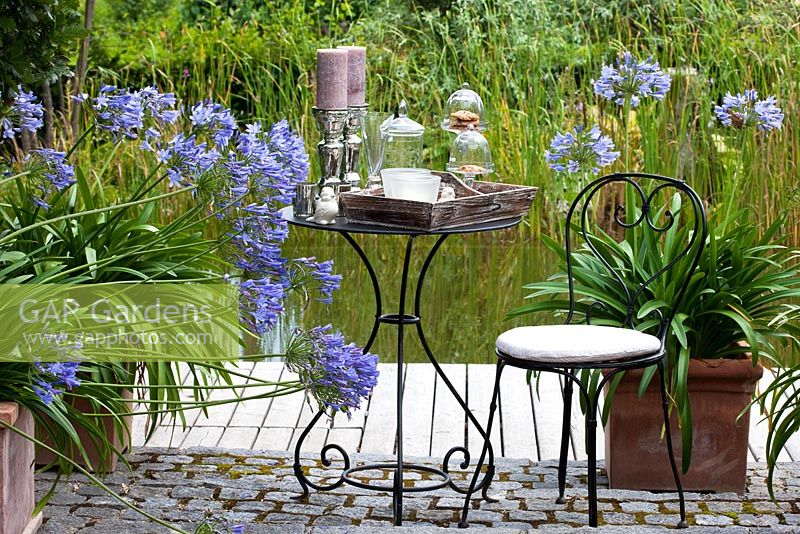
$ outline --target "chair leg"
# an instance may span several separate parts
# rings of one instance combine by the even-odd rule
[[[564,497],[570,436],[571,418],[571,407],[573,387],[573,382],[571,378],[565,376],[565,380],[563,396],[564,404],[562,423],[561,444],[558,472],[558,483],[559,495],[555,502],[558,504],[565,504],[566,501]]]
[[[590,399],[587,392],[587,406],[586,421],[588,468],[588,493],[589,515],[589,523],[590,527],[598,527],[597,496],[597,477],[596,454],[597,407],[599,396],[602,390],[598,390],[594,397]]]
[[[686,521],[685,504],[684,496],[681,481],[674,454],[672,443],[667,396],[666,393],[666,379],[663,359],[658,365],[658,369],[660,380],[660,384],[663,414],[668,452],[672,470],[679,496],[680,518],[677,528],[688,528],[688,522]]]
[[[461,519],[459,523],[459,528],[468,528],[469,524],[467,518],[471,502],[471,497],[474,492],[480,476],[482,467],[488,451],[490,440],[493,421],[497,406],[497,402],[499,395],[501,374],[505,364],[503,361],[498,359],[496,370],[496,377],[494,385],[492,400],[490,406],[490,410],[483,447],[469,487],[466,494]],[[490,477],[493,473],[487,473]]]

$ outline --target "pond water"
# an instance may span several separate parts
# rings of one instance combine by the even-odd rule
[[[421,312],[426,337],[435,355],[442,363],[491,363],[495,361],[494,342],[498,334],[511,327],[533,322],[533,316],[504,320],[508,311],[522,305],[526,294],[523,284],[544,279],[557,268],[556,258],[525,226],[486,234],[452,235],[444,242],[428,271],[424,285]],[[319,260],[334,259],[336,272],[343,275],[343,282],[330,307],[314,301],[306,311],[290,305],[283,324],[266,341],[268,351],[281,352],[289,331],[301,321],[306,327],[331,323],[343,332],[348,340],[363,346],[371,332],[375,310],[374,296],[368,273],[352,248],[338,234],[293,227],[284,249],[287,257],[316,256]],[[384,313],[397,313],[402,263],[406,240],[403,236],[357,235],[356,239],[369,257],[381,283]],[[416,277],[436,237],[424,236],[415,239],[406,309],[412,313]],[[396,362],[397,330],[394,325],[382,325],[371,351],[379,355],[382,362]],[[416,336],[416,327],[406,328],[404,359],[408,362],[428,361]]]

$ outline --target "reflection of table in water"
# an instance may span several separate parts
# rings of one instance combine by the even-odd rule
[[[450,459],[455,453],[464,458],[460,463],[462,468],[466,468],[470,458],[470,453],[465,446],[454,446],[445,454],[441,469],[403,462],[403,334],[406,325],[416,325],[417,334],[423,348],[434,368],[478,431],[485,437],[484,430],[444,372],[430,349],[424,334],[420,313],[422,290],[425,276],[436,253],[446,238],[450,235],[493,231],[512,227],[520,222],[521,217],[428,232],[345,222],[340,218],[334,225],[323,225],[293,217],[291,206],[282,210],[283,217],[291,224],[318,230],[334,231],[343,236],[356,252],[366,268],[370,277],[375,295],[376,309],[375,319],[370,336],[364,347],[365,352],[369,350],[381,324],[392,324],[398,327],[397,364],[396,432],[397,452],[395,461],[377,464],[351,465],[348,453],[339,445],[330,443],[321,450],[322,462],[329,462],[328,454],[334,450],[342,456],[345,468],[338,480],[329,484],[314,483],[307,477],[300,463],[300,453],[303,442],[311,430],[324,414],[322,410],[316,414],[300,436],[295,448],[294,472],[303,490],[300,499],[307,497],[309,487],[322,491],[332,490],[346,483],[361,488],[392,493],[394,523],[399,526],[402,522],[402,492],[429,491],[449,487],[464,495],[467,489],[458,487],[451,479],[448,473]],[[380,286],[374,270],[365,253],[351,235],[356,233],[382,235],[401,235],[408,236],[403,263],[398,314],[383,314]],[[414,238],[426,235],[438,236],[424,262],[417,278],[413,315],[406,313],[405,303],[408,284],[410,260]],[[391,484],[366,483],[353,477],[354,472],[393,469],[394,473]],[[426,473],[436,480],[425,486],[404,487],[404,471]],[[477,488],[481,489],[483,498],[488,500],[487,492],[494,473],[494,452],[490,445],[487,471]]]

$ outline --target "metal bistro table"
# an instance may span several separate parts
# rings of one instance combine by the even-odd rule
[[[294,451],[294,472],[303,492],[295,499],[305,499],[309,494],[309,487],[321,491],[333,490],[346,483],[361,488],[392,493],[393,515],[394,525],[402,525],[402,502],[403,492],[423,492],[449,487],[461,494],[466,494],[467,490],[456,485],[449,476],[449,463],[453,454],[459,453],[462,458],[460,469],[468,469],[471,455],[465,446],[454,446],[444,456],[441,469],[424,465],[403,463],[403,335],[405,325],[415,325],[420,342],[428,358],[469,419],[484,438],[485,432],[481,424],[472,413],[440,366],[426,341],[420,316],[421,296],[425,276],[436,253],[446,238],[450,235],[493,231],[513,227],[521,221],[521,217],[517,217],[442,230],[422,231],[373,225],[341,222],[341,218],[333,225],[324,225],[294,217],[291,206],[281,210],[281,214],[288,223],[307,228],[337,232],[351,245],[368,271],[375,295],[376,309],[375,319],[370,336],[363,350],[367,352],[373,343],[381,324],[392,324],[398,327],[397,356],[397,428],[396,433],[397,449],[396,460],[392,462],[357,465],[352,465],[348,453],[339,444],[329,443],[321,450],[320,456],[324,466],[331,466],[329,452],[333,450],[341,454],[344,465],[342,474],[336,481],[326,484],[312,482],[306,475],[300,463],[300,452],[305,438],[324,414],[321,410],[315,415],[301,434]],[[398,314],[383,314],[380,285],[374,270],[365,253],[351,235],[357,233],[383,235],[404,235],[408,237],[403,263]],[[413,314],[407,314],[405,304],[412,247],[415,238],[424,235],[437,235],[438,237],[423,264],[417,280]],[[372,470],[394,469],[392,485],[381,485],[352,478],[354,473]],[[475,490],[480,489],[483,499],[489,501],[488,490],[494,474],[494,454],[490,443],[488,451],[487,471]],[[403,471],[426,473],[438,479],[424,486],[404,487]]]

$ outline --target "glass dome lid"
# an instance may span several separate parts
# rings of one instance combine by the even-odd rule
[[[447,165],[447,170],[469,177],[477,175],[490,173],[494,170],[489,142],[476,128],[471,124],[455,138],[451,146],[449,159]]]
[[[405,100],[401,100],[398,109],[397,116],[386,121],[381,127],[383,137],[422,137],[425,129],[422,125],[411,119],[407,115],[407,104]]]
[[[485,114],[485,110],[482,99],[475,91],[471,90],[468,83],[464,83],[461,88],[450,95],[445,106],[444,115],[441,126],[444,130],[456,133],[459,133],[466,130],[469,125],[473,125],[478,131],[485,131],[487,126]]]

